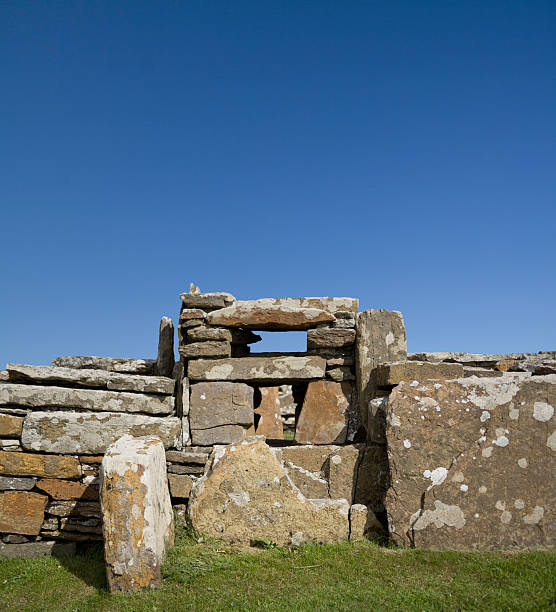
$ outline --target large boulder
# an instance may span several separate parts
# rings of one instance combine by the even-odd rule
[[[556,376],[525,377],[507,374],[500,378],[466,378],[444,381],[432,381],[416,385],[404,381],[392,392],[386,411],[386,431],[391,486],[386,493],[385,502],[392,539],[399,544],[439,548],[543,547],[556,545],[556,440],[554,412],[556,405]]]
[[[193,485],[188,511],[192,526],[201,533],[236,543],[248,544],[258,540],[271,540],[279,545],[300,544],[304,542],[335,542],[349,539],[349,503],[345,500],[307,499],[292,482],[285,468],[278,459],[276,450],[269,447],[262,437],[255,437],[234,445],[219,448],[214,452],[208,473]]]
[[[173,515],[167,480],[165,454],[162,442],[155,437],[134,438],[127,434],[109,447],[101,465],[101,484],[100,491],[105,549],[105,557],[109,589],[114,592],[133,592],[145,587],[159,586],[161,581],[161,566],[167,547],[173,545],[174,537]]]

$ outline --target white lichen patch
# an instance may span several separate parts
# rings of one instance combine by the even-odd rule
[[[490,446],[485,448],[481,451],[482,456],[486,458],[490,458],[492,454],[493,448],[494,447]]]
[[[545,402],[535,402],[533,409],[533,418],[541,422],[546,422],[550,420],[554,414],[554,408],[549,404]]]
[[[404,439],[403,444],[404,448],[408,449],[411,448],[411,444],[410,440],[406,439]]]
[[[448,470],[444,467],[438,467],[431,471],[427,469],[423,472],[423,476],[431,480],[431,484],[427,490],[429,490],[433,487],[442,484],[446,478],[448,474]]]
[[[463,472],[459,471],[454,474],[454,475],[451,479],[451,481],[456,483],[465,481],[464,480],[464,476]]]
[[[519,458],[517,462],[520,468],[527,468],[528,464],[528,462],[526,458]]]
[[[532,512],[528,514],[523,517],[523,522],[527,524],[535,524],[539,523],[542,519],[544,515],[544,508],[540,506],[535,506]]]
[[[507,511],[504,511],[500,516],[500,521],[505,524],[506,524],[510,523],[512,519],[512,515],[511,512]]]
[[[435,510],[426,509],[421,515],[421,511],[418,511],[411,516],[409,525],[413,530],[418,531],[423,530],[431,524],[438,528],[446,526],[453,527],[460,529],[464,527],[466,522],[464,514],[460,507],[456,505],[451,505],[445,504],[439,500],[434,500]]]
[[[487,487],[483,485],[481,486],[480,486],[478,490],[480,494],[483,494],[487,492]]]
[[[556,430],[555,430],[548,436],[546,444],[552,451],[556,451]]]
[[[468,490],[468,485],[464,484],[461,484],[460,489],[463,492],[467,492]]]
[[[481,414],[480,419],[481,422],[486,422],[491,416],[489,411],[484,410]]]
[[[497,500],[494,507],[500,511],[504,511],[506,507],[505,502],[501,500]]]
[[[523,509],[525,506],[525,504],[524,500],[517,498],[514,502],[514,507],[517,509]]]
[[[509,440],[505,435],[501,435],[496,438],[496,439],[492,441],[493,444],[500,447],[504,447],[508,446],[509,442]]]
[[[513,408],[509,410],[509,418],[512,420],[518,420],[520,412],[519,409]]]

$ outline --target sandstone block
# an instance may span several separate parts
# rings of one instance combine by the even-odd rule
[[[168,482],[169,486],[170,494],[172,498],[188,498],[190,494],[192,486],[192,480],[189,475],[173,474],[168,474]]]
[[[334,445],[306,445],[302,446],[291,446],[275,449],[278,458],[286,464],[291,464],[312,473],[316,473],[324,477],[328,475],[328,462],[330,455],[341,447]]]
[[[193,309],[183,308],[180,312],[179,320],[181,321],[196,320],[196,319],[203,320],[206,318],[206,314],[203,310],[197,309]]]
[[[278,307],[283,307],[295,309],[310,308],[321,310],[333,314],[337,318],[353,318],[358,311],[359,302],[357,298],[341,297],[300,297],[298,298],[265,298],[256,301]]]
[[[192,464],[204,466],[209,457],[210,451],[196,447],[190,447],[185,451],[166,451],[166,458],[167,462],[182,464]]]
[[[152,375],[155,373],[156,361],[152,359],[139,359],[117,358],[90,356],[65,356],[56,358],[51,362],[51,366],[55,366],[76,369],[98,369],[130,374],[137,374]]]
[[[425,383],[413,389],[403,381],[391,394],[387,410],[386,431],[392,486],[387,492],[385,501],[392,539],[400,544],[439,548],[548,547],[556,546],[556,481],[550,475],[556,473],[556,443],[554,411],[556,406],[556,376],[521,378],[506,375],[500,378],[473,378]]]
[[[204,473],[204,466],[199,465],[183,464],[168,464],[167,470],[169,474],[188,475],[196,475]]]
[[[282,421],[280,409],[279,387],[260,387],[261,401],[254,412],[259,418],[256,428],[256,434],[265,436],[268,439],[284,439]]]
[[[362,454],[363,449],[361,445],[349,445],[338,449],[332,452],[329,458],[329,487],[330,497],[335,499],[342,498],[347,500],[351,505],[354,496],[358,473],[359,462]]]
[[[223,308],[233,303],[235,299],[231,294],[223,292],[213,292],[211,293],[201,293],[197,294],[185,293],[180,295],[183,308],[192,309],[196,309],[196,308],[208,311]]]
[[[0,414],[0,437],[7,437],[5,438],[13,437],[18,438],[21,434],[22,426],[23,422],[23,418],[17,416],[13,416],[8,414]]]
[[[376,396],[376,369],[379,364],[407,360],[406,335],[404,322],[401,312],[378,309],[371,309],[358,314],[357,321],[356,357],[356,367],[357,393],[361,414],[361,423],[368,423],[368,407],[370,400]]]
[[[349,532],[348,515],[349,507],[345,500],[307,500],[292,483],[285,468],[281,465],[273,449],[267,446],[260,437],[214,451],[210,472],[194,484],[188,508],[189,517],[194,528],[201,533],[231,542],[247,544],[259,539],[269,539],[279,545],[300,544],[304,542],[335,542],[347,539]]]
[[[307,499],[322,499],[329,498],[328,481],[317,472],[310,472],[298,466],[293,465],[289,462],[285,462],[284,464],[288,471],[289,476],[293,483]]]
[[[383,387],[396,385],[403,381],[424,381],[438,379],[452,379],[464,377],[464,370],[462,365],[457,363],[433,363],[414,361],[404,361],[380,365],[377,367],[376,380],[377,385]]]
[[[379,514],[383,514],[385,509],[384,503],[386,492],[390,484],[390,469],[386,447],[382,445],[367,444],[362,447],[357,472],[357,480],[354,495],[354,503],[364,504],[375,513]]]
[[[327,370],[326,375],[331,379],[337,382],[350,381],[356,379],[350,367],[337,367]]]
[[[73,556],[76,551],[76,547],[75,543],[66,543],[51,541],[39,541],[20,544],[0,544],[0,557],[13,559],[20,558],[33,558],[45,556]]]
[[[317,381],[309,383],[296,428],[295,441],[302,444],[328,444],[337,443],[342,445],[346,440],[348,421],[347,415],[351,399],[351,385],[347,383],[339,383],[331,381]]]
[[[134,436],[155,435],[159,437],[167,448],[175,446],[181,432],[181,420],[175,417],[154,417],[143,415],[112,413],[35,412],[29,414],[25,419],[21,438],[23,447],[30,450],[52,452],[63,454],[93,454],[104,453],[108,446],[125,434]]]
[[[51,497],[56,500],[68,500],[72,499],[89,500],[98,500],[98,486],[92,485],[86,485],[79,482],[75,482],[59,479],[41,479],[36,485],[38,489],[47,493]]]
[[[174,350],[174,326],[171,318],[165,316],[161,318],[159,329],[159,335],[158,350],[156,366],[156,371],[159,376],[171,377],[175,361]]]
[[[188,377],[193,380],[214,381],[246,381],[267,384],[282,384],[300,381],[323,378],[325,374],[326,361],[318,356],[288,357],[250,357],[229,359],[197,360],[189,362],[188,369]]]
[[[59,517],[84,517],[101,518],[101,511],[100,504],[97,502],[76,500],[57,500],[49,503],[46,509],[48,514]]]
[[[368,512],[367,507],[361,504],[355,504],[350,507],[350,540],[354,541],[367,539],[365,537],[365,529],[367,521]]]
[[[151,414],[171,414],[174,408],[174,398],[169,396],[148,395],[136,393],[119,392],[88,389],[71,389],[63,387],[16,384],[7,383],[0,385],[0,405],[14,405],[23,406],[33,409],[37,408],[52,407],[87,410],[133,413],[140,412]]]
[[[493,370],[474,366],[463,366],[464,373],[463,376],[466,377],[476,376],[481,378],[484,377],[499,377],[503,376],[503,372],[497,370]]]
[[[36,478],[12,477],[4,476],[0,476],[0,490],[14,490],[27,491],[33,489],[36,483]]]
[[[328,328],[319,328],[310,330],[307,333],[307,348],[308,350],[320,348],[340,348],[349,346],[355,343],[356,333],[354,329]]]
[[[170,378],[158,376],[147,376],[127,374],[91,369],[75,369],[62,367],[44,366],[33,366],[21,364],[7,364],[11,382],[22,382],[27,383],[32,382],[42,384],[61,383],[79,387],[91,387],[106,388],[110,390],[129,391],[170,395],[174,392],[174,381]]]
[[[231,343],[232,339],[232,335],[231,330],[223,328],[215,328],[203,326],[199,326],[188,330],[187,335],[188,342],[218,341],[222,341]]]
[[[132,592],[147,587],[159,586],[161,579],[160,569],[167,547],[173,545],[174,537],[173,515],[167,481],[164,447],[161,441],[155,437],[136,438],[124,436],[108,448],[101,466],[101,500],[108,585],[111,592]]]
[[[40,494],[24,491],[6,491],[0,494],[0,532],[33,535],[38,535],[42,526],[44,515],[44,511],[49,497]]]
[[[212,382],[210,383],[199,383],[191,385],[190,404],[190,426],[192,430],[207,429],[227,425],[241,425],[249,427],[254,423],[253,406],[253,388],[243,383],[221,382]]]
[[[227,342],[217,341],[207,341],[203,342],[196,342],[180,346],[179,349],[180,355],[185,359],[194,359],[206,357],[225,358],[230,357],[231,353],[231,344]]]
[[[31,476],[55,478],[79,478],[81,475],[81,466],[78,460],[73,457],[64,457],[53,455],[46,455],[32,454],[21,452],[12,452],[0,451],[0,474],[14,476]]]
[[[275,304],[271,299],[248,301],[236,301],[232,306],[212,312],[207,317],[207,322],[212,325],[224,327],[237,327],[256,330],[305,330],[313,328],[319,324],[334,321],[334,316],[326,311],[315,308],[302,308],[279,304]]]
[[[240,425],[224,425],[201,430],[191,429],[191,435],[192,443],[201,446],[212,446],[218,444],[230,444],[239,442],[243,440],[252,433],[252,429],[247,429]]]

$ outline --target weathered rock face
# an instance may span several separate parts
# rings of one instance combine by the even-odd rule
[[[219,357],[226,358],[231,356],[231,344],[223,341],[204,341],[202,342],[196,342],[180,346],[179,350],[180,354],[183,358],[188,359],[207,357]]]
[[[0,532],[33,535],[38,535],[42,525],[44,516],[44,511],[48,500],[47,496],[36,493],[21,491],[7,491],[0,494]]]
[[[315,381],[309,383],[296,428],[295,441],[301,444],[329,444],[336,443],[341,444],[346,441],[348,422],[347,415],[351,399],[351,385],[347,383],[339,383],[332,381]]]
[[[192,486],[192,481],[191,476],[184,474],[168,474],[168,482],[171,496],[174,498],[188,498],[190,494]]]
[[[191,361],[188,366],[188,377],[193,380],[214,381],[244,381],[257,382],[265,384],[284,383],[323,378],[325,373],[326,365],[325,359],[315,356],[289,357],[249,357],[228,359],[200,360]]]
[[[264,298],[261,300],[256,300],[278,307],[285,307],[294,309],[305,308],[312,308],[322,310],[340,317],[352,316],[358,312],[359,301],[355,298],[343,297],[301,297],[297,298]]]
[[[36,478],[12,477],[0,476],[0,490],[16,490],[27,491],[33,489],[36,483]]]
[[[307,500],[292,483],[286,471],[277,458],[274,450],[267,446],[261,438],[255,438],[215,451],[209,473],[194,484],[188,510],[193,527],[201,533],[236,543],[250,543],[258,539],[270,539],[278,545],[300,544],[304,542],[335,542],[348,539],[349,531],[348,516],[349,506],[345,500]]]
[[[506,375],[501,378],[473,378],[425,383],[415,387],[403,382],[392,392],[387,410],[386,430],[392,486],[385,495],[392,538],[400,544],[439,548],[470,548],[555,546],[556,542],[555,504],[556,500],[556,440],[554,410],[556,406],[556,376],[521,377]]]
[[[97,411],[126,412],[134,413],[141,412],[152,414],[171,414],[174,408],[174,398],[169,396],[147,395],[136,393],[119,392],[90,389],[72,389],[63,387],[16,384],[7,383],[0,385],[0,405],[9,405],[22,406],[33,409],[50,406],[55,407]]]
[[[5,414],[0,414],[0,437],[10,437],[17,438],[20,436],[23,422],[23,418],[21,417]]]
[[[90,356],[63,356],[55,359],[51,362],[51,366],[63,367],[75,369],[98,369],[130,374],[136,374],[151,375],[155,374],[156,364],[156,360],[148,359],[139,359],[117,358]]]
[[[250,301],[236,301],[232,306],[210,313],[207,317],[207,321],[210,325],[225,327],[240,327],[245,329],[264,330],[305,330],[313,328],[322,323],[334,321],[334,316],[328,312],[315,308],[300,308],[287,305],[275,304],[270,298]]]
[[[198,293],[200,294],[185,293],[180,295],[183,307],[190,309],[202,309],[207,311],[226,307],[235,302],[235,298],[231,294],[223,292],[213,292],[211,293]]]
[[[199,383],[191,385],[189,418],[193,437],[195,437],[195,430],[208,429],[225,425],[242,425],[248,428],[253,425],[253,388],[243,383],[221,382],[214,383]]]
[[[93,501],[98,499],[98,486],[94,485],[86,485],[79,482],[75,482],[59,479],[41,479],[37,484],[37,488],[45,492],[56,500],[64,500],[77,499]]]
[[[371,309],[357,314],[356,360],[357,395],[359,399],[362,423],[368,423],[368,408],[370,400],[375,397],[376,389],[376,369],[378,365],[386,363],[406,360],[407,356],[405,324],[401,312],[378,309]]]
[[[350,346],[355,342],[356,333],[354,329],[330,328],[319,328],[317,329],[309,330],[307,334],[307,350],[318,348],[340,348]]]
[[[160,569],[167,547],[173,545],[174,537],[173,515],[167,481],[164,447],[156,437],[137,438],[123,436],[108,449],[101,466],[101,500],[108,584],[111,591],[132,592],[142,588],[159,586],[161,580]]]
[[[60,478],[79,478],[82,472],[79,460],[73,457],[61,457],[53,455],[44,455],[15,452],[0,451],[0,475],[21,476]]]
[[[177,444],[181,433],[181,419],[174,417],[164,418],[130,414],[106,413],[34,412],[25,417],[21,439],[23,447],[30,450],[64,454],[95,454],[104,453],[109,446],[124,434],[136,436],[155,435],[159,437],[167,448]]]
[[[464,369],[462,365],[457,363],[433,363],[414,361],[404,361],[402,362],[396,362],[378,366],[377,369],[376,381],[378,386],[391,386],[399,384],[402,381],[423,381],[437,379],[448,379],[460,378],[464,376]]]
[[[242,441],[247,437],[254,434],[254,426],[247,428],[241,425],[223,425],[207,429],[192,430],[191,435],[192,443],[201,446],[209,446],[234,443]]]
[[[259,420],[256,429],[256,434],[265,436],[268,439],[284,439],[282,421],[280,409],[279,387],[260,387],[261,401],[259,405],[255,410],[255,414],[259,415]]]
[[[7,364],[7,369],[11,382],[35,382],[41,384],[62,383],[80,387],[92,387],[105,388],[110,390],[127,391],[171,395],[174,390],[174,380],[170,378],[155,376],[129,375],[95,369],[75,369],[62,367],[42,366],[34,366],[22,364]]]
[[[7,558],[35,558],[43,556],[71,556],[75,554],[76,550],[76,544],[71,542],[39,541],[17,544],[6,544],[0,543],[0,557]]]
[[[159,376],[171,377],[175,361],[174,352],[174,326],[172,320],[168,317],[162,317],[160,322],[159,335],[158,352],[156,366],[156,371]]]

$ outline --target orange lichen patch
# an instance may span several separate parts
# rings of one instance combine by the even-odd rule
[[[44,517],[44,511],[48,500],[47,496],[36,493],[32,493],[24,491],[6,491],[0,495],[0,532],[14,533],[28,535],[38,535],[42,525]]]
[[[36,486],[50,495],[53,499],[60,500],[80,499],[85,500],[97,500],[99,496],[98,486],[89,485],[85,485],[81,483],[57,479],[43,479],[38,482]]]
[[[0,474],[4,475],[21,476],[35,476],[51,478],[79,478],[81,475],[81,467],[79,462],[76,458],[56,455],[49,455],[33,454],[18,452],[0,451]]]
[[[0,437],[15,438],[19,438],[21,434],[23,422],[23,418],[7,414],[0,414]]]

